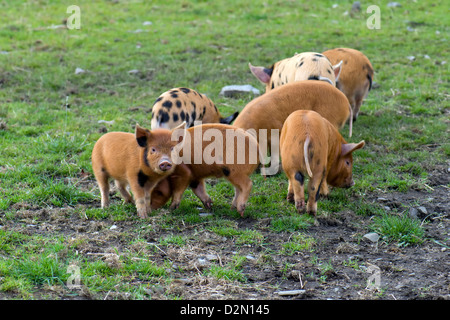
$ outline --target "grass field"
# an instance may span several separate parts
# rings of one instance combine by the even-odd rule
[[[401,298],[448,296],[449,205],[449,97],[448,4],[444,1],[401,2],[402,7],[388,7],[388,1],[361,2],[361,12],[352,12],[352,1],[119,1],[41,1],[0,1],[0,40],[0,297],[7,299],[153,299],[282,298],[273,292],[298,286],[298,269],[310,298],[387,299],[394,295]],[[152,103],[163,92],[177,86],[190,87],[209,96],[225,115],[241,110],[253,97],[226,98],[218,94],[223,86],[233,84],[250,84],[263,91],[263,87],[248,69],[248,64],[269,66],[277,61],[301,51],[323,51],[337,47],[349,47],[364,51],[375,69],[375,85],[362,107],[350,142],[366,141],[365,148],[355,153],[353,173],[356,185],[349,190],[332,189],[330,197],[319,201],[319,224],[310,216],[297,214],[294,206],[286,201],[287,180],[283,173],[266,179],[256,173],[252,177],[254,185],[244,218],[229,208],[234,190],[226,180],[209,180],[208,191],[214,201],[214,212],[206,212],[191,191],[187,191],[179,209],[169,212],[168,207],[155,211],[147,221],[138,219],[134,206],[124,204],[118,195],[113,196],[113,205],[106,210],[100,209],[100,194],[92,174],[90,157],[95,141],[106,131],[132,131],[136,123],[149,128]],[[387,262],[396,249],[408,258],[424,251],[442,263],[438,272],[410,283],[403,290],[387,283],[377,292],[364,292],[367,266],[381,256]],[[414,264],[426,270],[431,269],[412,260],[401,267],[389,262],[381,272],[384,279],[414,272]],[[81,29],[68,29],[65,24],[71,13],[65,12],[72,3],[80,7]],[[369,29],[365,22],[371,15],[365,9],[374,3],[381,9],[380,29]],[[376,254],[362,236],[372,230],[380,235]],[[76,266],[80,272],[82,289],[69,287],[72,275],[68,266]],[[427,213],[415,220],[409,213],[419,207],[425,207]],[[343,273],[352,279],[349,291],[342,290]],[[350,245],[351,251],[337,251],[336,245]]]

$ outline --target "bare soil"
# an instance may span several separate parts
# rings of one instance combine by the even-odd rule
[[[136,230],[137,220],[122,221],[102,220],[87,220],[76,214],[69,214],[74,208],[45,209],[16,204],[18,219],[23,223],[6,222],[6,229],[31,234],[60,234],[69,241],[86,240],[78,249],[78,253],[92,259],[103,259],[112,266],[120,267],[120,256],[130,252],[147,251],[148,259],[160,266],[169,260],[173,266],[166,271],[173,281],[163,281],[159,284],[148,283],[152,299],[166,299],[176,296],[190,300],[213,299],[287,299],[344,299],[348,300],[365,299],[401,300],[410,299],[450,299],[450,210],[448,193],[449,175],[447,168],[441,167],[432,172],[428,185],[429,190],[412,190],[406,193],[370,194],[367,200],[396,212],[407,211],[411,207],[424,206],[427,210],[426,216],[419,212],[416,218],[423,222],[426,232],[426,240],[420,245],[400,247],[395,243],[387,243],[383,239],[373,242],[363,237],[367,233],[372,217],[359,216],[350,211],[339,212],[328,216],[319,216],[316,224],[303,232],[317,240],[312,251],[298,252],[293,255],[279,255],[279,249],[292,237],[292,233],[276,233],[269,231],[270,218],[260,219],[243,218],[237,220],[238,228],[256,229],[264,235],[264,242],[254,246],[237,245],[234,239],[220,236],[214,233],[205,231],[198,225],[180,225],[176,232],[190,240],[185,246],[158,246],[158,241],[174,231],[161,229],[155,222],[153,230],[145,234],[146,243],[154,243],[157,250],[149,250],[149,246],[132,245],[133,235],[138,231],[142,237],[142,230]],[[58,288],[41,287],[35,298],[50,296],[58,299],[129,299],[129,292],[90,292],[86,287],[74,293],[62,286]],[[237,254],[248,257],[241,268],[247,282],[231,281],[207,275],[203,272],[212,264],[227,265]],[[277,293],[289,290],[301,290],[298,294],[285,296]],[[377,276],[380,281],[379,285],[368,286],[368,280]],[[87,181],[85,187],[91,189],[94,185],[94,181]],[[131,279],[137,286],[141,280]],[[81,206],[100,206],[96,203]],[[162,209],[160,214],[171,214]]]

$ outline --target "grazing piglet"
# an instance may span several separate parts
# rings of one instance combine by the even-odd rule
[[[289,180],[288,200],[294,202],[299,213],[304,212],[305,208],[304,185],[305,176],[309,176],[307,212],[314,215],[317,211],[317,202],[319,194],[328,195],[328,184],[335,187],[349,188],[355,184],[352,178],[352,167],[353,163],[352,152],[361,148],[366,144],[363,140],[357,144],[346,142],[335,127],[327,120],[314,111],[301,110],[292,113],[286,120],[281,133],[280,148],[283,169]]]
[[[343,61],[343,69],[336,84],[337,88],[343,92],[347,97],[353,110],[353,122],[357,119],[360,109],[364,99],[368,94],[371,89],[374,75],[374,70],[368,58],[364,54],[357,50],[348,48],[338,48],[324,51],[323,53],[332,63],[336,63],[338,61]]]
[[[252,129],[256,130],[257,139],[259,144],[261,145],[259,129],[267,129],[267,148],[269,151],[271,144],[271,130],[278,129],[280,133],[283,125],[287,117],[293,112],[297,110],[312,110],[317,112],[327,119],[338,129],[342,128],[349,117],[351,110],[348,100],[343,93],[336,88],[322,81],[310,80],[293,82],[276,88],[258,97],[251,101],[245,106],[236,119],[233,125],[245,130]],[[352,127],[350,122],[350,131],[349,135],[351,136]]]
[[[206,208],[211,209],[212,201],[206,191],[205,184],[205,177],[225,177],[235,188],[235,194],[232,204],[232,209],[236,209],[243,216],[247,200],[252,188],[252,182],[249,176],[255,171],[259,164],[259,149],[256,139],[250,134],[234,126],[222,124],[201,124],[188,129],[179,155],[182,162],[167,179],[172,192],[172,202],[170,208],[175,210],[180,204],[182,195],[189,186],[202,202]],[[156,196],[159,203],[167,201],[167,196],[162,193]]]
[[[339,63],[333,66],[326,56],[320,53],[312,52],[305,52],[303,53],[295,54],[293,57],[287,58],[277,62],[269,68],[261,67],[256,67],[249,64],[249,67],[254,76],[261,82],[266,85],[266,92],[267,92],[277,87],[294,81],[309,80],[321,80],[329,83],[334,86],[335,86],[341,70],[341,64]]]
[[[126,202],[133,202],[132,196],[125,188],[129,185],[134,196],[138,216],[145,219],[151,211],[150,203],[152,190],[158,182],[173,172],[175,165],[172,160],[171,154],[172,150],[182,139],[182,134],[179,141],[171,141],[172,132],[177,129],[185,129],[185,123],[171,131],[166,129],[157,129],[150,131],[136,125],[135,134],[120,132],[111,132],[104,135],[95,143],[92,153],[92,167],[101,192],[101,206],[105,209],[109,204],[109,177],[114,178],[116,185]]]
[[[180,87],[182,88],[174,88],[161,94],[156,100],[152,108],[151,129],[161,128],[172,129],[184,121],[186,121],[188,128],[193,126],[195,121],[200,121],[203,123],[222,123],[229,124],[235,119],[239,112],[236,112],[231,116],[224,118],[221,116],[215,104],[206,96],[192,89]]]

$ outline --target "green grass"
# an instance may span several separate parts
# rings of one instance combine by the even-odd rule
[[[420,221],[416,219],[412,219],[406,216],[407,215],[400,216],[383,214],[383,215],[375,218],[373,223],[371,227],[374,231],[382,235],[386,240],[391,242],[393,241],[397,242],[401,246],[405,246],[423,243],[424,239],[425,231]]]
[[[320,51],[343,46],[362,50],[372,62],[378,87],[371,91],[353,128],[352,142],[366,140],[366,147],[354,154],[354,187],[348,190],[332,189],[329,198],[318,200],[319,217],[349,211],[362,218],[376,216],[371,227],[388,241],[406,245],[419,244],[426,238],[423,227],[412,220],[386,213],[384,209],[370,200],[372,196],[390,192],[427,191],[428,175],[438,166],[447,164],[450,154],[448,123],[449,101],[449,71],[447,5],[444,1],[425,1],[405,3],[402,8],[387,8],[388,0],[374,2],[381,7],[381,30],[369,30],[366,25],[365,3],[356,15],[345,14],[354,1],[279,2],[255,1],[76,1],[81,10],[81,30],[48,27],[63,24],[70,1],[12,1],[0,2],[0,191],[0,293],[33,300],[36,292],[55,285],[72,294],[65,284],[68,278],[67,267],[75,260],[81,268],[83,283],[94,297],[104,298],[108,292],[129,292],[133,299],[152,298],[149,287],[169,284],[174,279],[169,270],[174,257],[156,256],[169,248],[194,248],[205,234],[211,235],[208,244],[220,246],[223,240],[237,249],[257,248],[287,256],[314,249],[314,239],[299,236],[314,226],[314,218],[297,214],[293,204],[286,201],[288,183],[283,173],[265,179],[256,172],[252,177],[254,185],[244,218],[257,221],[253,228],[238,225],[240,215],[229,208],[235,192],[228,182],[221,180],[206,186],[214,202],[213,215],[199,216],[201,202],[188,190],[179,209],[169,213],[166,207],[152,214],[149,221],[139,221],[133,205],[124,205],[117,195],[113,197],[111,208],[100,210],[100,194],[93,178],[90,157],[94,143],[102,134],[102,130],[131,132],[136,123],[149,128],[152,102],[163,92],[177,86],[190,87],[208,95],[225,115],[241,110],[253,97],[227,98],[219,95],[220,89],[228,84],[250,84],[262,91],[263,87],[249,71],[247,63],[268,66],[297,52]],[[229,281],[247,282],[242,260],[237,252],[235,260],[212,265],[204,274]],[[117,247],[121,267],[109,264],[99,255],[87,255],[95,244],[101,252]],[[134,228],[109,236],[107,243],[97,239],[114,224]],[[284,239],[293,234],[289,241],[276,244],[268,243],[268,231]],[[80,237],[76,230],[91,230],[91,220],[100,226]],[[84,69],[85,73],[75,74],[76,67]],[[172,298],[180,298],[179,294],[166,293]],[[177,233],[188,230],[189,236]],[[152,254],[159,259],[151,263]],[[113,121],[107,125],[99,120]],[[66,227],[57,228],[59,221]],[[83,225],[77,229],[71,223]],[[407,31],[412,24],[415,31]]]
[[[286,243],[282,245],[282,254],[291,255],[292,255],[298,252],[308,251],[312,251],[316,241],[314,238],[300,233],[296,233],[291,236],[289,241]]]

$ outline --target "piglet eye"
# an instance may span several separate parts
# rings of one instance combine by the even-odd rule
[[[346,160],[346,165],[348,166],[352,165],[350,163],[350,161]]]
[[[152,147],[151,150],[152,153],[156,152],[156,148]]]

